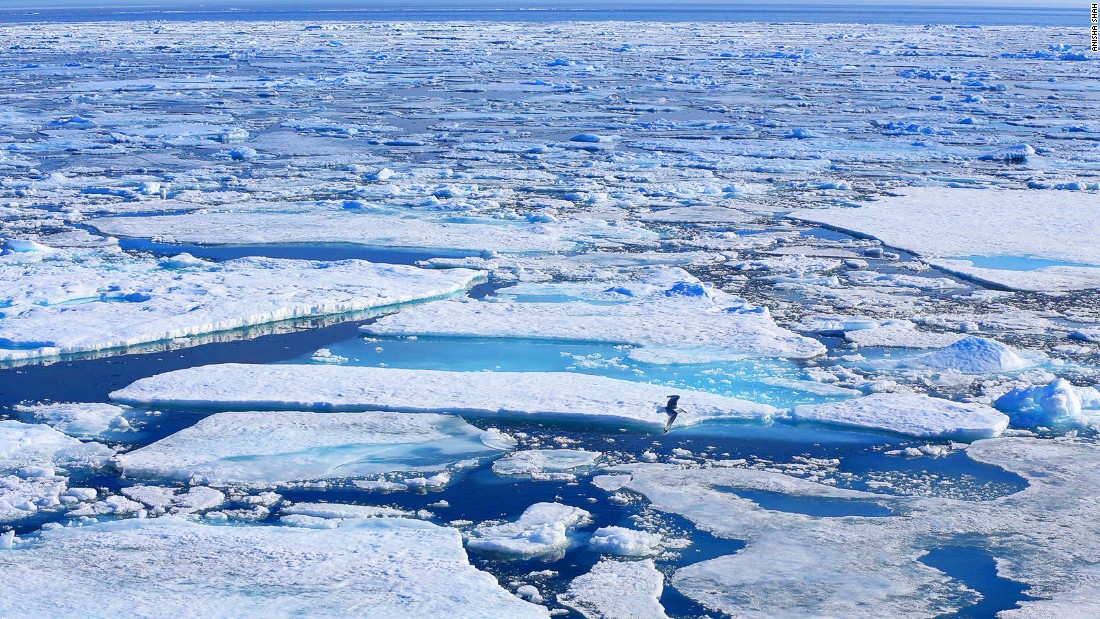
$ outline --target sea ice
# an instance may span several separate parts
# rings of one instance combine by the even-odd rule
[[[605,554],[632,557],[642,557],[654,555],[659,552],[662,539],[662,535],[616,526],[598,528],[593,534],[589,542],[590,547],[597,552]]]
[[[605,559],[596,564],[589,572],[574,579],[565,594],[559,597],[560,602],[575,609],[589,619],[668,619],[660,600],[664,587],[664,576],[649,559],[638,561],[617,561]]]
[[[817,405],[802,405],[795,408],[793,415],[795,420],[889,432],[925,438],[947,438],[965,440],[996,437],[1008,427],[1009,417],[986,405],[974,403],[963,403],[913,394],[880,393],[854,399]]]
[[[936,370],[957,370],[964,373],[977,374],[1007,372],[1023,369],[1031,364],[1018,356],[1013,350],[996,341],[977,337],[966,337],[944,348],[907,359],[899,363],[902,368],[920,368]]]
[[[113,400],[124,403],[162,406],[272,410],[391,410],[411,412],[448,412],[457,414],[552,417],[663,427],[667,419],[663,410],[670,388],[597,376],[560,372],[459,372],[322,365],[271,365],[219,364],[184,369],[145,378],[111,394]],[[676,425],[690,425],[710,419],[764,422],[778,411],[771,406],[708,393],[678,388],[682,410]],[[256,420],[257,429],[267,422]]]
[[[1014,424],[1027,427],[1042,426],[1059,426],[1100,427],[1100,384],[1096,387],[1078,387],[1063,379],[1057,379],[1049,384],[1014,388],[994,401],[993,406],[1009,414]]]
[[[483,552],[513,557],[531,557],[563,554],[569,545],[568,531],[591,521],[591,514],[582,509],[557,503],[542,502],[529,506],[516,521],[499,524],[483,524],[472,530],[466,544],[469,548]]]
[[[1100,288],[1100,250],[1086,231],[1095,229],[1096,215],[1095,198],[1086,193],[1051,190],[1012,190],[911,187],[903,190],[903,196],[881,198],[857,208],[835,207],[823,210],[805,209],[794,211],[790,217],[873,236],[888,245],[914,252],[934,265],[978,281],[1020,290],[1057,291]],[[1049,266],[1024,271],[976,266],[969,256],[1038,258],[1055,262]]]
[[[4,596],[0,596],[0,616],[59,616],[101,618],[221,615],[229,608],[236,617],[286,617],[310,615],[333,617],[463,617],[493,619],[501,617],[549,617],[546,609],[521,601],[498,585],[493,577],[470,566],[457,531],[417,520],[382,518],[341,522],[334,530],[270,526],[214,526],[172,517],[124,520],[90,526],[42,531],[41,540],[0,551],[0,568],[7,582]],[[96,569],[77,569],[92,564]]]
[[[105,464],[115,451],[103,445],[92,442],[82,442],[45,425],[0,420],[0,472],[14,471],[23,467],[75,467],[98,468]]]
[[[0,310],[0,361],[42,358],[167,340],[295,318],[363,310],[453,294],[473,284],[484,273],[467,270],[430,270],[398,265],[382,265],[353,260],[326,263],[262,258],[245,258],[197,267],[164,266],[153,260],[106,252],[60,258],[48,257],[38,260],[11,260],[9,256],[0,256],[0,301],[8,304]]]
[[[494,472],[501,475],[523,476],[538,480],[570,480],[575,478],[575,473],[589,469],[603,456],[600,452],[576,449],[535,449],[514,452],[494,462],[492,467]]]
[[[271,485],[296,481],[355,477],[391,471],[438,471],[470,458],[496,455],[503,447],[499,432],[482,431],[453,416],[430,414],[417,415],[391,412],[352,413],[282,412],[232,412],[216,414],[155,443],[117,457],[117,466],[129,477],[222,484]]]
[[[431,308],[413,308],[362,327],[366,333],[386,335],[425,335],[526,338],[629,343],[644,346],[629,352],[630,357],[649,363],[698,363],[758,356],[798,358],[810,358],[826,352],[822,344],[778,326],[767,311],[709,287],[680,269],[653,269],[648,278],[639,283],[606,283],[575,285],[546,284],[541,295],[549,300],[565,295],[579,299],[560,302],[521,302],[502,300],[436,303]],[[507,288],[498,293],[505,296],[511,291]]]
[[[20,412],[30,414],[52,427],[70,436],[85,438],[97,438],[113,432],[125,432],[131,428],[127,416],[132,410],[126,407],[102,403],[57,403],[22,406],[15,407]]]

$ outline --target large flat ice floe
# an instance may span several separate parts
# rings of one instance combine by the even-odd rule
[[[766,308],[758,308],[706,285],[680,268],[656,268],[638,277],[642,281],[619,283],[522,285],[499,291],[503,298],[498,300],[438,303],[429,308],[413,308],[362,327],[364,332],[382,335],[422,335],[527,338],[638,344],[643,347],[628,354],[637,361],[657,363],[698,363],[754,357],[810,358],[825,353],[824,345],[776,325]]]
[[[857,208],[835,207],[824,210],[804,209],[795,211],[789,216],[877,238],[886,244],[916,253],[933,265],[975,280],[1014,289],[1042,291],[1065,291],[1100,287],[1100,248],[1095,241],[1100,208],[1094,193],[1056,190],[1018,190],[923,188],[912,187],[900,191],[905,195],[880,199]],[[1005,259],[1035,259],[1021,268],[1018,264],[996,262]]]
[[[282,617],[303,616],[397,618],[401,617],[546,618],[549,613],[542,607],[523,602],[499,586],[493,576],[471,567],[457,531],[414,520],[387,518],[347,521],[332,530],[270,526],[210,526],[172,517],[152,519],[134,519],[84,527],[43,531],[41,541],[0,551],[0,569],[6,577],[5,595],[0,596],[0,615],[8,617],[44,616],[106,618],[116,617],[217,616],[231,610],[236,617]]]
[[[364,310],[453,294],[471,286],[483,273],[470,270],[430,270],[398,265],[380,265],[357,260],[318,262],[247,257],[216,264],[195,260],[136,258],[119,253],[68,254],[59,250],[30,259],[13,254],[0,257],[0,361],[24,360],[136,345],[240,328],[288,319]]]
[[[665,610],[659,601],[664,589],[664,575],[657,570],[652,560],[624,561],[603,560],[596,564],[589,572],[574,579],[565,594],[558,598],[562,603],[575,609],[589,619],[668,619]]]
[[[1009,425],[1009,417],[985,404],[957,402],[915,394],[892,394],[884,393],[848,400],[818,405],[804,405],[796,407],[793,414],[794,420],[857,428],[863,428],[925,438],[946,438],[964,440],[998,437]]]
[[[433,221],[429,219],[372,213],[365,214],[343,211],[298,213],[242,212],[209,212],[143,217],[114,217],[95,219],[88,223],[104,233],[116,236],[150,238],[163,242],[217,244],[328,243],[347,243],[373,247],[429,249],[508,253],[557,252],[576,248],[578,240],[586,237],[609,238],[634,242],[651,241],[656,236],[644,230],[612,227],[601,221],[576,222],[552,227],[539,224],[484,219],[480,222]]]
[[[353,477],[399,471],[438,471],[462,461],[496,455],[513,447],[515,442],[495,430],[483,431],[456,417],[445,415],[384,412],[358,413],[278,412],[230,412],[216,414],[153,444],[117,457],[117,466],[129,477],[221,484],[274,484],[297,481]]]
[[[977,593],[958,580],[920,561],[926,550],[965,539],[994,555],[998,576],[1027,584],[1027,593],[1040,601],[1025,601],[1020,617],[1041,616],[1044,608],[1064,608],[1096,586],[1100,544],[1094,528],[1100,509],[1092,494],[1100,469],[1100,449],[1094,442],[1062,439],[998,438],[975,442],[965,452],[972,460],[1001,467],[1024,478],[1029,485],[1017,492],[984,501],[890,495],[844,489],[771,471],[729,468],[685,468],[666,465],[633,465],[617,469],[631,473],[623,488],[644,494],[658,510],[682,514],[699,527],[718,536],[744,540],[747,546],[740,552],[680,568],[672,580],[678,590],[708,607],[741,617],[851,616],[860,613],[876,616],[921,617],[949,614],[977,600]],[[814,516],[800,511],[761,507],[755,500],[737,495],[742,490],[778,493],[805,504],[820,499],[851,506],[851,516]],[[859,511],[870,503],[888,508],[894,515],[865,516]]]
[[[145,378],[111,394],[112,400],[130,404],[201,408],[275,410],[380,410],[579,419],[660,427],[668,420],[663,411],[670,388],[596,376],[559,372],[460,372],[321,365],[277,365],[220,364],[189,368]],[[778,411],[773,407],[709,393],[679,389],[681,412],[675,425],[689,425],[711,419],[764,422]]]

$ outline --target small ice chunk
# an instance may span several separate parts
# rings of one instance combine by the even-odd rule
[[[668,619],[660,600],[663,592],[664,576],[655,566],[651,559],[639,561],[618,561],[603,559],[587,573],[574,579],[570,584],[566,593],[559,597],[560,602],[575,609],[588,619]]]
[[[610,526],[597,529],[591,538],[589,544],[593,550],[605,554],[632,557],[642,557],[655,555],[659,552],[662,539],[662,535],[616,526]]]
[[[478,526],[472,532],[467,544],[469,548],[483,552],[516,557],[533,557],[564,553],[569,544],[568,531],[591,520],[591,515],[586,510],[557,503],[541,502],[528,507],[517,521],[500,524]]]
[[[540,449],[515,452],[493,463],[493,471],[501,475],[526,476],[535,479],[545,479],[574,478],[574,473],[590,468],[602,457],[601,453],[584,450],[570,449]]]
[[[1058,379],[1045,386],[1030,386],[1013,389],[996,400],[993,405],[1011,416],[1014,424],[1027,427],[1048,426],[1068,426],[1089,427],[1100,424],[1100,390],[1096,387],[1076,387],[1064,379]]]
[[[964,373],[974,374],[1004,372],[1019,370],[1031,365],[1006,346],[996,341],[978,337],[966,337],[942,349],[917,356],[904,361],[899,366],[909,368],[925,368],[937,370],[957,370]]]

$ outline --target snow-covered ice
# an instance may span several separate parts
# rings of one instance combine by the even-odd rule
[[[921,368],[935,370],[957,370],[964,373],[977,374],[1016,371],[1032,365],[1023,359],[1007,346],[993,340],[977,337],[965,337],[941,349],[904,360],[900,365],[906,368]]]
[[[574,479],[576,473],[592,468],[603,455],[599,452],[577,449],[533,449],[514,452],[495,461],[492,468],[496,474],[512,476],[525,476],[537,480]]]
[[[0,551],[0,568],[8,581],[0,603],[0,615],[109,617],[208,616],[223,614],[228,608],[237,617],[287,617],[307,614],[334,617],[411,617],[454,616],[486,618],[509,617],[549,617],[545,608],[523,602],[499,586],[493,577],[470,566],[458,532],[421,521],[393,518],[346,521],[334,530],[271,526],[218,526],[201,524],[174,517],[126,520],[75,528],[62,528],[41,532],[41,540]],[[43,573],[65,576],[44,578]],[[96,569],[74,569],[94,565]]]
[[[53,428],[71,436],[85,438],[96,438],[106,434],[124,432],[131,428],[127,416],[132,410],[126,407],[102,403],[57,403],[55,404],[42,404],[16,407],[19,412],[27,413],[44,422]]]
[[[118,254],[96,252],[92,255],[74,255],[65,259],[15,260],[10,256],[0,256],[0,314],[0,361],[42,358],[175,339],[289,319],[370,309],[449,295],[465,289],[484,275],[472,270],[430,270],[398,265],[379,265],[357,260],[324,263],[264,258],[246,258],[198,267],[186,267]]]
[[[658,554],[663,537],[659,534],[616,526],[598,528],[593,534],[589,542],[590,547],[594,550],[603,554],[615,555],[631,557],[643,557]]]
[[[1046,385],[1035,385],[1014,388],[994,401],[993,405],[1010,416],[1015,424],[1027,427],[1041,426],[1100,427],[1100,385],[1083,387],[1075,386],[1065,379],[1058,379]]]
[[[383,410],[578,419],[601,422],[663,427],[666,420],[663,410],[669,388],[590,375],[560,372],[461,372],[319,365],[269,365],[221,364],[184,369],[143,379],[111,394],[113,401],[137,405],[238,409]],[[708,393],[680,389],[682,412],[676,425],[690,425],[710,419],[764,422],[777,412],[772,406]]]
[[[39,424],[29,424],[8,420],[0,420],[0,472],[11,471],[24,467],[73,467],[96,468],[103,466],[115,451],[104,445],[92,442],[82,442],[48,426]]]
[[[529,506],[515,521],[498,524],[483,524],[472,530],[466,544],[469,548],[482,552],[513,557],[532,557],[564,554],[570,543],[568,533],[577,526],[590,522],[592,516],[586,510],[557,503],[542,502]]]
[[[987,405],[975,403],[964,403],[914,394],[881,393],[848,400],[817,405],[804,405],[795,407],[794,420],[890,432],[924,438],[946,438],[962,440],[972,440],[999,436],[1008,426],[1010,418]]]
[[[605,559],[596,564],[589,572],[574,579],[566,592],[560,599],[565,604],[575,609],[589,619],[668,619],[660,601],[664,586],[664,575],[657,570],[652,560],[630,561],[617,561]]]
[[[483,431],[454,416],[387,412],[351,413],[322,413],[279,411],[218,413],[153,444],[118,456],[116,465],[129,477],[223,484],[271,485],[305,480],[340,479],[396,471],[438,471],[471,458],[497,455],[510,445],[498,431]]]

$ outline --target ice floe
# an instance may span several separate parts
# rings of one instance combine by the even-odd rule
[[[977,337],[965,337],[939,350],[912,357],[901,362],[899,366],[907,368],[920,368],[936,370],[957,370],[964,373],[978,374],[1017,371],[1032,365],[1006,346],[996,341]]]
[[[22,406],[15,407],[20,412],[30,414],[53,428],[70,436],[86,438],[96,438],[108,434],[125,432],[131,428],[128,418],[132,410],[126,407],[102,403],[57,403]]]
[[[916,253],[934,265],[976,280],[1020,290],[1061,291],[1100,287],[1100,250],[1085,231],[1095,229],[1097,210],[1093,195],[1053,190],[997,190],[914,187],[903,190],[903,196],[882,198],[857,208],[835,207],[824,210],[803,209],[791,213],[792,217],[873,236],[892,246]],[[983,266],[971,256],[991,257],[1020,257],[1042,259],[1036,268],[1024,270]]]
[[[471,531],[466,543],[469,548],[482,552],[511,557],[562,556],[570,544],[568,533],[576,527],[591,521],[591,515],[586,510],[557,503],[544,502],[530,505],[516,521],[497,524],[482,524]]]
[[[881,393],[854,399],[817,405],[804,405],[796,407],[793,414],[794,420],[889,432],[925,438],[947,438],[965,440],[996,437],[1008,427],[1010,418],[987,405],[975,403],[964,403],[912,394]]]
[[[218,526],[201,524],[174,517],[120,520],[92,526],[42,531],[41,540],[0,551],[0,568],[9,582],[0,601],[0,614],[7,616],[81,616],[85,617],[218,615],[230,607],[238,617],[292,616],[302,614],[348,617],[458,616],[475,618],[518,617],[549,617],[545,608],[523,602],[499,586],[493,577],[470,566],[458,532],[421,521],[393,518],[348,521],[333,530],[270,526]],[[65,578],[42,578],[43,574],[65,574]],[[94,570],[73,569],[83,565],[96,565]]]
[[[103,466],[116,451],[103,445],[92,442],[82,442],[45,425],[35,424],[27,424],[16,421],[0,420],[0,471],[15,470],[24,467],[76,467],[97,468]]]
[[[643,557],[658,554],[663,537],[659,534],[616,526],[609,526],[597,529],[589,540],[589,544],[592,549],[603,554],[631,557]]]
[[[660,601],[664,586],[664,575],[657,570],[652,560],[630,561],[614,561],[605,559],[596,564],[589,572],[574,579],[565,594],[558,598],[562,603],[575,609],[589,619],[668,619]]]
[[[1014,388],[994,401],[993,406],[1009,415],[1014,424],[1026,427],[1049,426],[1091,427],[1100,429],[1100,385],[1081,387],[1075,386],[1065,379],[1058,379],[1048,384]]]
[[[561,372],[462,372],[320,365],[270,365],[220,364],[185,369],[145,378],[111,394],[113,400],[124,403],[163,406],[242,409],[385,410],[571,419],[661,427],[665,424],[664,406],[670,388],[603,377]],[[675,424],[689,425],[711,419],[764,422],[778,411],[771,406],[708,393],[679,389],[683,411]]]
[[[576,478],[576,473],[592,468],[604,455],[599,452],[577,449],[533,449],[514,452],[493,462],[493,472],[501,475],[516,476],[523,476],[538,480],[570,480]]]
[[[224,412],[202,419],[198,423],[150,445],[117,457],[117,466],[130,477],[223,484],[271,485],[305,480],[340,479],[396,471],[438,471],[470,458],[498,455],[508,444],[497,431],[481,431],[456,417],[432,414],[419,415],[389,412],[353,413],[268,412]]]
[[[536,297],[545,297],[545,301],[518,302],[505,300],[437,303],[430,308],[413,308],[362,327],[366,333],[392,335],[429,335],[526,338],[633,343],[643,347],[629,351],[631,358],[650,363],[696,363],[758,356],[800,358],[814,357],[825,352],[821,344],[776,325],[766,308],[759,308],[709,287],[680,269],[659,269],[640,283],[567,285],[547,284]],[[550,303],[561,296],[578,299]]]
[[[0,255],[0,300],[6,304],[0,311],[0,361],[41,358],[162,341],[295,318],[364,310],[453,294],[473,284],[483,273],[467,270],[428,270],[398,265],[379,265],[356,260],[325,263],[261,258],[246,258],[198,267],[165,266],[153,260],[106,252],[68,258],[12,261]]]

